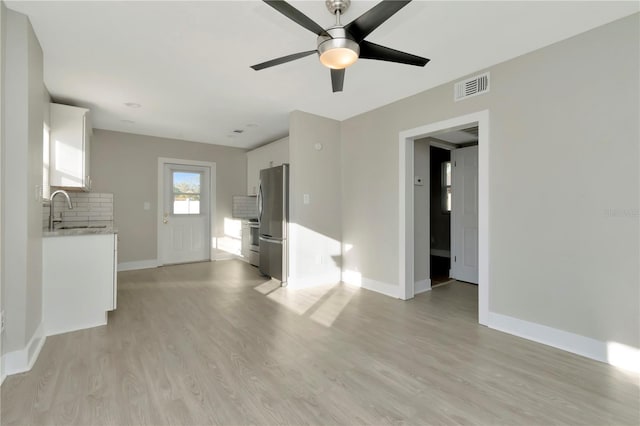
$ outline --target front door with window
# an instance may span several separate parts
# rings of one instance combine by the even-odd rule
[[[210,259],[209,235],[210,177],[211,171],[209,167],[165,163],[163,174],[163,202],[162,223],[159,243],[161,247],[161,264],[172,264],[202,261]]]

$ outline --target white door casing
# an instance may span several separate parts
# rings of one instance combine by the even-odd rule
[[[478,146],[457,149],[452,151],[452,200],[451,223],[451,277],[459,280],[478,284]]]
[[[158,265],[205,261],[212,259],[212,240],[215,206],[215,163],[210,163],[184,160],[159,158],[158,199]],[[185,197],[174,196],[174,177],[180,182],[200,183],[193,188],[199,187],[199,196],[189,195]]]
[[[490,196],[489,185],[489,158],[490,140],[489,136],[490,116],[488,109],[405,130],[399,132],[399,192],[398,207],[399,219],[398,264],[399,270],[398,280],[400,284],[396,297],[406,300],[414,297],[414,141],[429,136],[450,131],[464,129],[474,125],[478,125],[478,241],[479,245],[478,276],[478,322],[482,325],[488,325],[490,289],[490,257],[489,200]]]

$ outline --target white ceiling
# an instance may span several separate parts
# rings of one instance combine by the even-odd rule
[[[287,135],[289,111],[300,110],[340,120],[359,114],[580,33],[639,11],[639,2],[503,2],[413,1],[366,38],[370,41],[432,59],[425,68],[362,59],[346,71],[344,93],[332,93],[328,70],[313,56],[257,72],[248,67],[263,61],[316,47],[316,37],[261,1],[147,1],[138,2],[94,1],[56,2],[6,1],[10,8],[28,15],[44,51],[45,83],[53,98],[92,109],[94,126],[98,128],[247,148],[253,147]],[[334,17],[327,12],[323,1],[291,1],[293,5],[324,27],[332,26]],[[354,1],[342,21],[348,23],[377,3],[369,1]],[[138,109],[126,107],[125,102],[142,104]],[[233,135],[233,129],[245,130],[241,135]]]

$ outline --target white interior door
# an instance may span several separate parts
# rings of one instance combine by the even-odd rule
[[[211,171],[209,167],[166,163],[164,167],[163,176],[163,200],[162,223],[159,240],[161,257],[161,264],[170,264],[202,261],[210,259],[210,187],[210,175]]]
[[[453,165],[452,172],[451,250],[451,277],[459,280],[478,284],[478,146],[472,146],[453,150],[451,160]]]

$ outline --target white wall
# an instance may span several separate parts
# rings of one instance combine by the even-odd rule
[[[5,10],[6,15],[4,92],[5,146],[2,171],[3,217],[3,246],[11,249],[3,251],[2,266],[3,299],[6,310],[6,332],[3,344],[3,355],[11,352],[18,353],[25,350],[28,359],[39,345],[32,340],[41,329],[42,313],[42,238],[41,204],[42,162],[43,90],[43,74],[42,51],[27,17],[10,10]]]
[[[301,287],[318,284],[339,283],[341,278],[341,178],[340,155],[340,122],[298,111],[293,111],[290,116],[289,152],[290,156],[290,261],[289,286]],[[304,194],[309,194],[309,204],[304,204]]]
[[[43,155],[42,162],[46,163],[46,168],[44,163],[42,173],[43,175],[43,196],[44,200],[43,207],[48,204],[48,200],[51,192],[50,187],[49,168],[48,166],[50,162],[50,145],[43,142]],[[43,83],[43,121],[44,127],[49,131],[51,127],[50,111],[51,97],[46,87]]]
[[[606,342],[614,342],[640,348],[639,229],[639,124],[639,14],[634,15],[490,68],[491,92],[455,103],[452,82],[342,122],[343,241],[354,246],[344,257],[344,271],[358,271],[364,281],[389,288],[398,286],[398,237],[399,132],[486,109],[490,110],[490,200],[490,311]]]
[[[5,38],[6,40],[5,32],[6,26],[5,19],[6,9],[4,2],[0,1],[0,311],[4,312],[5,307],[4,302],[4,283],[1,271],[4,269],[4,228],[2,211],[5,203],[5,193],[3,184],[4,156],[5,145],[4,128],[4,76]],[[4,354],[4,331],[0,338],[0,384],[4,381],[5,375],[4,357],[1,355]]]

